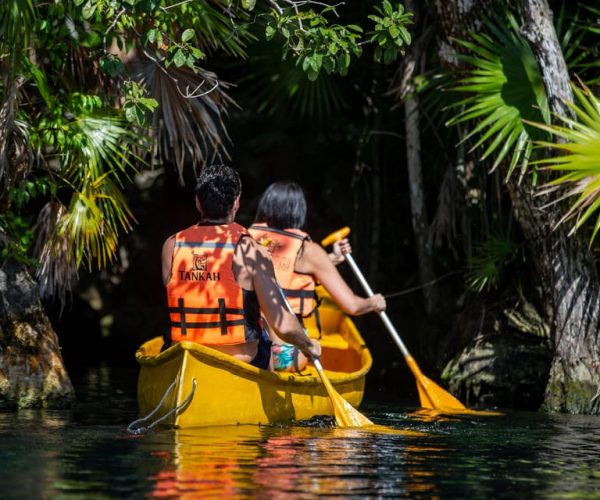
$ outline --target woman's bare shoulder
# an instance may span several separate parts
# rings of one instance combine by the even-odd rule
[[[301,254],[299,254],[296,266],[297,271],[305,273],[313,274],[329,262],[329,259],[325,250],[318,244],[310,240],[306,240],[303,245],[303,250]]]
[[[258,243],[255,239],[250,236],[240,238],[236,250],[236,257],[241,259],[247,263],[259,261],[265,259],[270,260],[270,256],[266,248]]]

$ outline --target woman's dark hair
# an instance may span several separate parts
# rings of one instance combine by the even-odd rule
[[[236,170],[226,165],[213,165],[203,168],[197,180],[195,192],[202,208],[202,213],[204,218],[213,219],[220,219],[226,217],[230,212],[236,199],[241,193],[242,186],[240,178]]]
[[[286,181],[280,181],[272,184],[266,189],[259,201],[255,218],[255,222],[263,222],[275,229],[299,229],[304,226],[306,219],[307,205],[303,189],[297,183]]]

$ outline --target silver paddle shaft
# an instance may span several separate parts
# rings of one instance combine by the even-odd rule
[[[320,360],[319,358],[311,357],[311,360],[314,366],[318,372],[322,372],[323,370],[323,368],[320,362]]]
[[[405,357],[409,356],[409,353],[403,342],[389,318],[385,311],[379,312],[378,313],[381,319],[397,345]],[[370,297],[374,295],[372,290],[356,263],[351,254],[347,252],[344,256],[367,295]]]

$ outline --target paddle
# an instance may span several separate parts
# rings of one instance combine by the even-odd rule
[[[334,388],[325,373],[319,359],[313,357],[311,360],[317,371],[326,389],[331,401],[337,425],[340,427],[357,427],[374,426],[373,422],[349,404]],[[286,307],[288,311],[295,315],[293,310],[281,288],[279,287],[282,296]],[[305,333],[308,334],[305,329]]]
[[[416,379],[421,406],[428,409],[442,410],[449,412],[471,412],[461,402],[423,374],[414,359],[411,355],[385,312],[380,312],[379,315],[385,326],[402,353],[409,367]],[[369,297],[374,294],[368,283],[358,267],[351,254],[347,253],[345,258],[358,280]],[[321,244],[325,247],[346,237],[350,232],[350,227],[345,227],[332,233],[322,240]]]
[[[312,362],[316,369],[326,389],[331,400],[337,425],[344,428],[349,427],[359,427],[374,426],[373,422],[353,407],[335,390],[325,373],[319,359],[317,358],[312,358]]]

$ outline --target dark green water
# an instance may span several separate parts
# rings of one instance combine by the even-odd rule
[[[499,417],[429,418],[416,414],[413,408],[366,405],[360,409],[375,422],[403,431],[398,434],[381,434],[355,430],[289,426],[266,427],[248,426],[186,430],[161,430],[142,437],[127,435],[126,425],[136,418],[133,375],[100,367],[78,377],[78,403],[68,411],[32,410],[0,413],[0,498],[243,498],[379,497],[436,498],[600,498],[600,417],[512,413]]]

